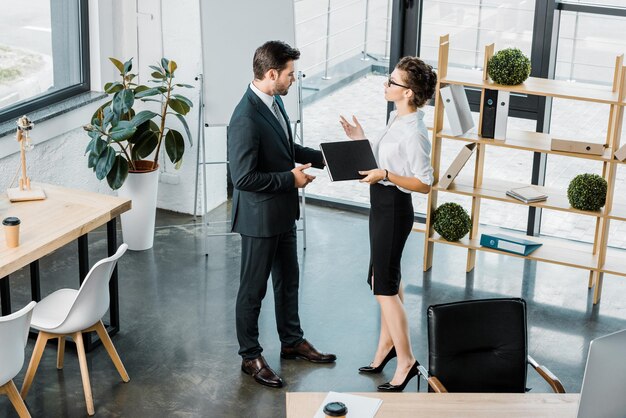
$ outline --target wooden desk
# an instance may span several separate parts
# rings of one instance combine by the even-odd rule
[[[547,393],[525,394],[476,394],[454,393],[439,394],[431,393],[355,393],[355,395],[367,396],[382,399],[383,402],[375,418],[413,418],[418,416],[433,418],[503,418],[543,418],[576,417],[578,406],[579,394],[559,394]],[[328,393],[310,392],[286,393],[286,418],[312,418]],[[348,413],[348,418],[358,418],[352,416]]]
[[[107,223],[108,254],[113,255],[117,249],[116,230],[116,217],[131,208],[131,200],[106,195],[43,184],[38,184],[45,189],[47,199],[38,201],[20,202],[9,202],[5,192],[0,198],[0,217],[15,216],[21,219],[20,232],[20,245],[16,248],[8,248],[6,244],[4,228],[0,228],[0,302],[3,316],[11,313],[9,275],[25,266],[30,264],[32,298],[37,301],[41,300],[39,281],[39,259],[64,246],[74,240],[78,239],[79,265],[79,280],[81,284],[89,269],[87,233]],[[109,329],[110,334],[116,333],[119,328],[119,312],[116,267],[110,282],[111,304],[110,309],[111,323]]]

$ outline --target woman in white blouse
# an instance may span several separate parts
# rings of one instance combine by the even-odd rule
[[[424,113],[420,110],[434,94],[437,77],[431,66],[416,57],[403,57],[384,84],[385,100],[394,102],[396,110],[391,112],[388,124],[381,137],[375,140],[370,140],[379,168],[359,173],[366,176],[360,181],[370,184],[370,197],[371,207],[369,220],[370,240],[370,262],[368,282],[381,308],[381,329],[376,353],[371,364],[358,370],[363,373],[380,373],[389,360],[397,356],[397,366],[392,380],[377,387],[379,391],[401,392],[410,380],[417,375],[417,363],[411,349],[408,323],[403,304],[403,294],[400,269],[402,252],[415,219],[410,192],[429,193],[433,177],[433,170],[430,164],[430,154],[431,146],[423,119]],[[350,139],[367,139],[356,117],[352,117],[354,125],[341,116],[340,123]]]

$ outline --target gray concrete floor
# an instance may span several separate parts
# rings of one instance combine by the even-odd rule
[[[378,308],[365,282],[368,258],[367,218],[362,215],[308,205],[307,210],[307,250],[299,252],[301,267],[301,318],[306,337],[321,350],[337,353],[338,361],[332,365],[315,365],[301,361],[286,361],[279,358],[280,345],[275,329],[272,295],[268,293],[260,317],[261,341],[267,361],[287,381],[284,389],[263,388],[241,372],[234,323],[234,305],[239,273],[239,238],[235,236],[210,237],[208,241],[209,256],[205,258],[202,228],[191,216],[159,211],[155,247],[143,252],[129,252],[120,260],[121,331],[113,340],[132,379],[124,385],[102,347],[87,355],[98,417],[284,417],[285,391],[374,391],[377,385],[392,378],[395,361],[381,375],[374,377],[358,375],[357,368],[370,362],[375,349],[379,322]],[[423,234],[411,234],[402,261],[413,350],[423,364],[427,359],[426,308],[432,304],[467,299],[509,296],[525,298],[528,302],[529,352],[561,378],[568,392],[580,391],[589,340],[626,327],[626,280],[607,275],[601,304],[592,307],[585,271],[480,252],[474,273],[465,275],[465,251],[449,245],[435,247],[435,260],[431,272],[422,273]],[[55,365],[56,348],[49,344],[26,402],[34,417],[84,417],[86,412],[76,354],[70,349],[66,355],[65,369],[57,372]],[[43,295],[62,287],[78,286],[77,247],[72,244],[41,260]],[[11,277],[14,311],[29,302],[30,287],[26,269]],[[105,232],[100,230],[89,235],[91,265],[106,254]],[[550,389],[535,373],[529,371],[528,386],[541,393]],[[0,399],[0,417],[17,417],[4,395]],[[20,388],[34,343],[31,339],[26,347],[26,363],[15,381]],[[215,219],[224,217],[224,206],[213,212]],[[415,380],[406,390],[416,390]]]

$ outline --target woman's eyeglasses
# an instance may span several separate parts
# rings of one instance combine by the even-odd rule
[[[392,80],[391,75],[389,75],[387,81],[388,86],[394,85],[397,86],[409,89],[411,88],[405,85],[401,84],[400,84]]]

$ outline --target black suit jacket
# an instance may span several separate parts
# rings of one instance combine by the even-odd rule
[[[271,237],[287,231],[293,227],[295,220],[299,218],[299,206],[298,193],[291,170],[295,167],[295,162],[303,164],[312,163],[314,167],[323,168],[323,158],[321,152],[294,143],[288,118],[280,96],[274,96],[287,123],[289,135],[287,136],[273,113],[249,87],[234,111],[229,124],[228,135],[228,158],[234,189],[232,211],[232,231],[252,237]]]

